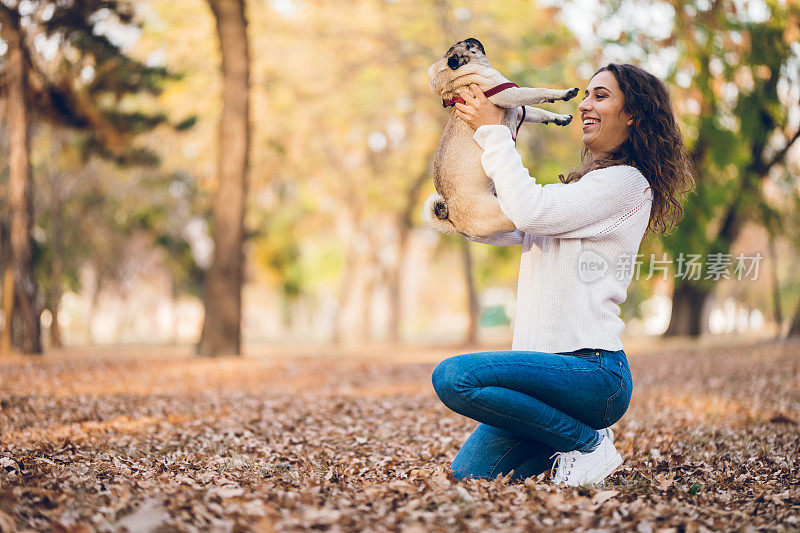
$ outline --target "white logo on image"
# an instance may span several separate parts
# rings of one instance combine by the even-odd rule
[[[581,282],[586,283],[591,283],[605,276],[609,269],[609,263],[602,255],[592,250],[583,250],[580,254],[577,262],[578,276]]]

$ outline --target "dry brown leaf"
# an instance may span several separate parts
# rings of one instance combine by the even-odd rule
[[[0,533],[13,533],[16,531],[16,527],[14,519],[10,516],[4,512],[0,511]]]

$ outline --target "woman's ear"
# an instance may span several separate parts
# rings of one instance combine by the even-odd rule
[[[629,126],[631,126],[633,123],[633,117],[632,117],[628,119],[627,124]]]

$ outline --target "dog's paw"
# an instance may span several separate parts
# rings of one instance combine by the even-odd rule
[[[575,87],[568,90],[563,100],[566,101],[570,100],[575,97],[579,92],[579,87]]]
[[[552,122],[557,125],[561,126],[565,126],[571,123],[573,116],[571,115],[558,115]]]
[[[575,87],[570,89],[563,92],[562,96],[553,98],[546,101],[552,103],[559,101],[568,101],[575,97],[579,92],[579,88]]]

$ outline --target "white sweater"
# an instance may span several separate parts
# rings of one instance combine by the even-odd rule
[[[542,351],[551,353],[573,351],[584,347],[617,351],[623,348],[620,335],[625,326],[619,315],[619,306],[626,298],[641,240],[648,225],[652,202],[652,192],[646,179],[635,167],[616,166],[589,172],[576,182],[540,185],[531,177],[515,147],[509,128],[498,124],[478,127],[473,138],[483,150],[482,166],[494,183],[500,207],[518,230],[474,241],[496,245],[522,245],[512,350]]]

